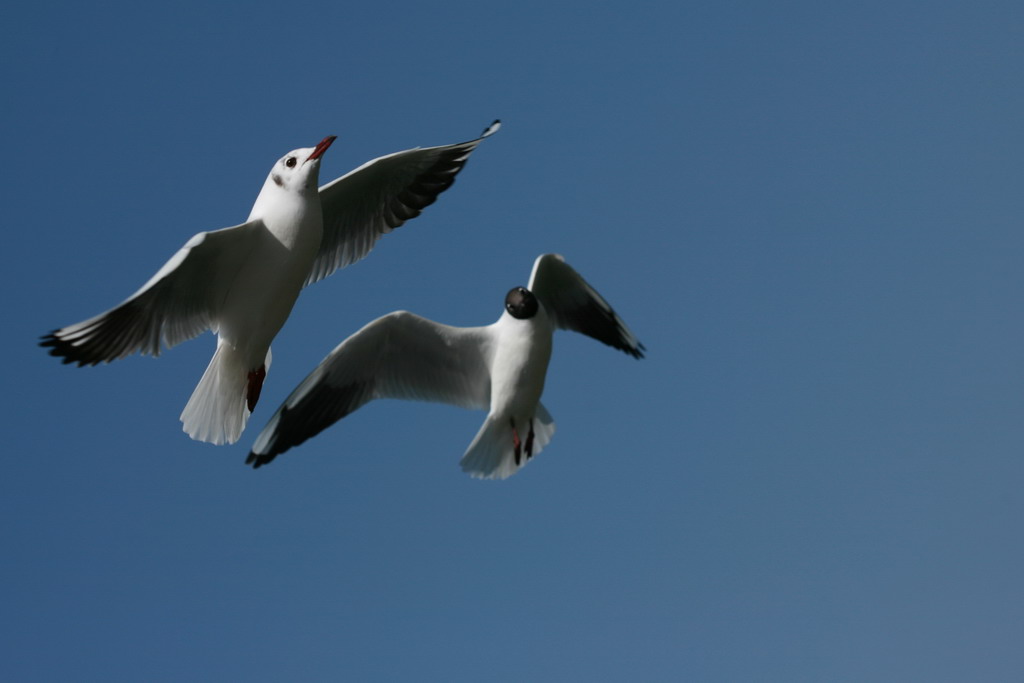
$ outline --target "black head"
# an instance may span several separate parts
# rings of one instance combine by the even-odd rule
[[[515,287],[508,292],[505,302],[505,307],[509,314],[518,319],[528,319],[533,317],[537,314],[539,306],[538,301],[533,293],[523,287]]]

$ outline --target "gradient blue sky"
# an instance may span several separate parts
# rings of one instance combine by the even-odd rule
[[[1024,668],[1024,419],[1023,219],[1024,215],[1024,5],[1018,2],[716,2],[685,3],[17,3],[7,8],[0,32],[4,151],[5,456],[0,488],[2,595],[0,677],[5,680],[886,681],[1014,680]],[[105,310],[134,291],[193,233],[243,221],[272,163],[286,151],[338,135],[322,166],[324,180],[385,152],[470,139],[497,116],[506,126],[480,147],[454,187],[418,219],[382,240],[370,257],[306,291],[274,346],[274,362],[260,405],[240,444],[220,448],[189,441],[176,420],[214,348],[209,334],[154,359],[135,357],[97,368],[66,368],[35,346],[38,335]],[[558,335],[544,398],[559,430],[546,452],[510,481],[481,482],[462,475],[457,463],[484,415],[439,405],[377,401],[259,472],[242,466],[248,447],[283,396],[339,341],[375,317],[402,308],[457,326],[487,324],[498,317],[506,289],[526,282],[534,257],[560,251],[616,308],[650,350],[640,362],[576,334]]]

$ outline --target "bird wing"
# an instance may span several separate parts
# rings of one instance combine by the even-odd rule
[[[536,259],[528,287],[541,301],[556,327],[575,331],[584,334],[638,358],[643,357],[645,348],[603,297],[574,269],[559,254],[543,254]]]
[[[476,409],[488,409],[490,398],[489,358],[491,353],[491,339],[488,327],[462,328],[442,325],[403,310],[383,316],[370,323],[341,343],[296,387],[271,418],[256,440],[246,462],[256,467],[269,463],[277,455],[305,441],[373,399],[394,398],[440,402]]]
[[[319,190],[323,214],[323,238],[312,269],[305,284],[311,284],[366,256],[380,237],[419,215],[424,208],[435,202],[438,196],[451,186],[472,152],[481,142],[499,129],[500,121],[494,121],[477,139],[452,145],[405,150],[372,160],[345,175],[322,186]]]
[[[50,348],[50,355],[62,357],[64,363],[76,362],[81,366],[109,362],[137,352],[158,357],[162,344],[169,348],[215,326],[220,307],[262,224],[258,220],[236,226],[197,234],[172,256],[152,278],[130,297],[116,307],[89,319],[54,331],[43,338],[39,345]]]

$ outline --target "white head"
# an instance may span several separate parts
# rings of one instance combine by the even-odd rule
[[[264,213],[267,202],[278,201],[282,194],[305,195],[314,194],[318,191],[320,161],[323,154],[335,140],[337,136],[327,136],[314,148],[304,148],[291,151],[276,162],[268,175],[250,214],[250,220]]]

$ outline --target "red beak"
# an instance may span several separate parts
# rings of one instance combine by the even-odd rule
[[[326,137],[319,143],[317,145],[314,150],[308,158],[307,161],[320,158],[324,152],[328,149],[336,138],[337,137],[332,135]]]

